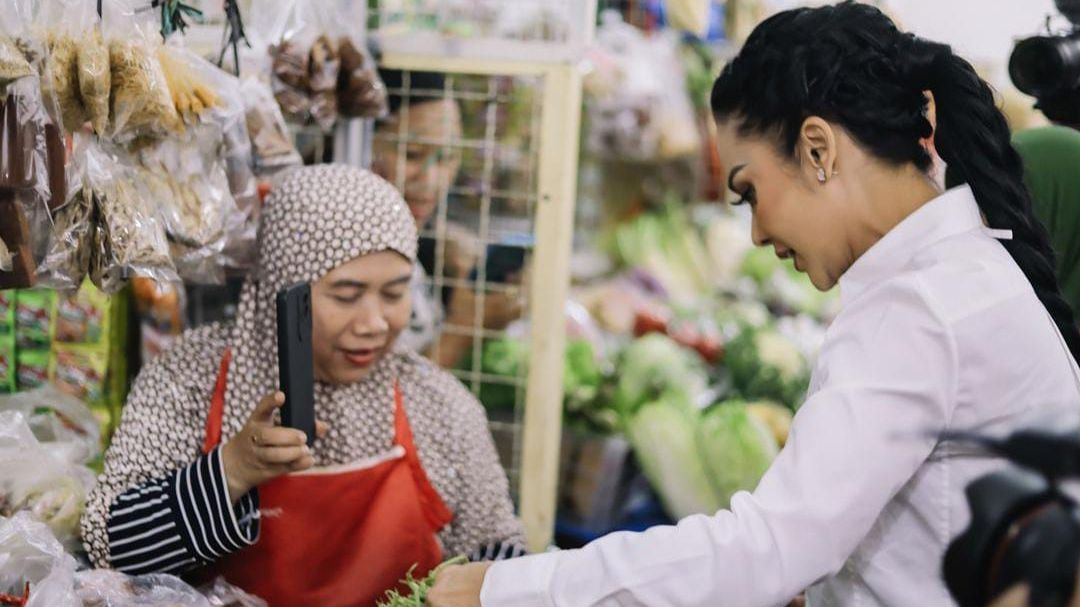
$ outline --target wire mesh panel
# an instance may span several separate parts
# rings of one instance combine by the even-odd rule
[[[459,56],[433,56],[387,52],[382,56],[383,67],[401,70],[399,81],[387,81],[389,94],[399,100],[390,117],[374,129],[373,168],[398,185],[421,222],[421,259],[430,296],[443,304],[442,336],[432,342],[432,357],[451,370],[484,402],[502,462],[533,549],[544,549],[553,533],[561,419],[565,302],[568,286],[581,92],[580,75],[574,65],[516,59],[511,55],[485,60]]]
[[[443,303],[442,337],[431,344],[433,358],[450,368],[488,407],[493,430],[516,502],[519,496],[521,461],[521,424],[525,403],[528,339],[529,302],[524,284],[533,253],[538,160],[537,146],[544,81],[540,76],[441,74],[438,79],[403,71],[400,86],[391,86],[387,92],[401,100],[392,118],[378,125],[374,137],[374,158],[378,171],[392,179],[425,223],[421,229],[421,261],[425,268],[425,285],[433,299]],[[441,88],[429,88],[432,82],[441,81]]]

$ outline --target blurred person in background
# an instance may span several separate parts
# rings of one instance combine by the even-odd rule
[[[446,93],[446,77],[440,73],[382,69],[380,74],[388,90],[389,116],[377,123],[372,166],[373,170],[402,191],[420,231],[435,229],[440,200],[455,183],[461,166],[460,142],[463,136],[461,109],[456,101]],[[432,274],[436,271],[435,254],[441,243],[444,247],[442,278],[452,282],[468,280],[480,256],[478,238],[462,226],[447,221],[444,241],[440,243],[425,237],[421,237],[420,256],[412,284],[414,304],[413,316],[402,340],[416,350],[427,354],[440,366],[451,368],[459,365],[472,348],[479,299],[474,288],[449,285],[442,294],[434,291]],[[522,304],[512,291],[490,290],[484,294],[483,311],[479,314],[485,330],[503,330],[522,315]],[[511,276],[508,281],[520,281],[520,276]]]

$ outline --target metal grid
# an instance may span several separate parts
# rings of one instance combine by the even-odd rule
[[[433,191],[437,200],[434,215],[420,235],[434,242],[434,258],[427,286],[438,298],[447,288],[456,294],[467,289],[477,302],[475,315],[468,324],[461,324],[448,317],[441,332],[469,340],[469,353],[452,372],[482,399],[485,386],[514,392],[513,411],[490,412],[492,428],[516,503],[519,498],[522,434],[527,377],[524,366],[512,377],[485,373],[482,364],[485,341],[507,336],[507,330],[486,330],[483,313],[487,299],[497,294],[511,299],[523,306],[522,323],[530,320],[528,290],[521,287],[523,281],[488,275],[490,246],[512,246],[522,248],[525,272],[532,256],[536,209],[539,129],[544,82],[539,76],[516,76],[447,74],[442,90],[414,88],[410,72],[404,72],[401,89],[389,89],[403,100],[393,127],[376,129],[374,148],[377,157],[381,150],[395,149],[397,187],[404,192],[411,188]],[[476,239],[475,275],[454,275],[447,260],[451,225],[456,225]],[[420,103],[438,100],[458,106],[462,118],[458,127],[454,113],[442,112],[441,125],[421,127],[412,121],[414,98]],[[460,164],[453,181],[439,170],[426,170],[418,177],[408,171],[407,162],[411,155]],[[527,344],[527,334],[514,337]],[[436,345],[435,358],[441,354]]]

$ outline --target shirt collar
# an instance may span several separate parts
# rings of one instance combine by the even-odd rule
[[[839,280],[842,305],[847,305],[856,299],[865,289],[902,271],[919,251],[947,237],[984,227],[977,203],[969,186],[964,185],[949,190],[926,203],[900,222],[858,258]]]

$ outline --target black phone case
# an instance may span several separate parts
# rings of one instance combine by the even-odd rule
[[[313,358],[311,341],[312,327],[310,286],[306,283],[291,286],[279,292],[276,298],[279,379],[281,391],[285,394],[285,402],[281,410],[282,425],[306,432],[308,446],[313,446],[315,439]]]

